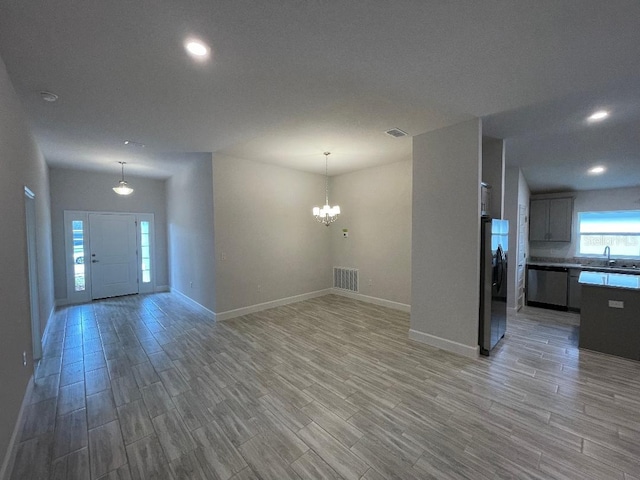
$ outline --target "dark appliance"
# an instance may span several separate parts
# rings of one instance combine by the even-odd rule
[[[493,219],[489,217],[482,217],[481,222],[480,310],[479,319],[479,338],[480,354],[488,356],[490,352],[503,337],[506,331],[507,303],[507,282],[508,235],[509,225],[507,220]]]

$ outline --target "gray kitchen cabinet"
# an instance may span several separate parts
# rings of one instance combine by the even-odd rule
[[[580,269],[569,269],[568,300],[568,307],[570,310],[579,311],[581,307],[581,286],[579,283]]]
[[[640,290],[617,288],[608,288],[604,286],[597,286],[582,283],[584,293],[580,317],[579,342],[578,347],[640,361],[640,324],[637,313],[640,309]]]
[[[573,205],[573,199],[569,197],[556,198],[532,199],[530,203],[530,233],[529,237],[530,241],[545,242],[571,242],[571,236],[572,215]]]

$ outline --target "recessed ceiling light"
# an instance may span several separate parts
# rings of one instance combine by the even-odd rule
[[[587,120],[592,121],[599,121],[604,119],[608,117],[609,116],[609,112],[605,110],[601,110],[596,112],[589,116]]]
[[[40,94],[41,98],[45,101],[50,102],[54,102],[59,98],[58,95],[48,91],[41,91]]]
[[[146,145],[139,142],[132,141],[130,140],[125,140],[124,143],[125,145],[135,147],[144,148]]]
[[[606,168],[602,166],[597,166],[593,167],[588,170],[588,173],[592,175],[596,175],[604,173],[606,170]]]
[[[210,49],[207,45],[202,42],[198,40],[190,39],[185,42],[185,48],[189,54],[196,58],[201,59],[208,57]]]

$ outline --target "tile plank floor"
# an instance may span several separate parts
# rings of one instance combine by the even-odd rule
[[[408,340],[408,314],[331,295],[216,323],[171,293],[111,299],[59,309],[55,314],[25,418],[12,479],[297,479],[506,479],[640,479],[640,363],[576,349],[578,316],[528,308],[509,320],[507,336],[489,358],[467,359]]]

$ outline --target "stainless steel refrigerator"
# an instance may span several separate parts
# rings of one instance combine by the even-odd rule
[[[480,310],[479,321],[479,339],[480,353],[488,356],[490,352],[504,336],[506,329],[508,242],[509,225],[507,220],[492,219],[488,217],[482,217],[481,224]]]

